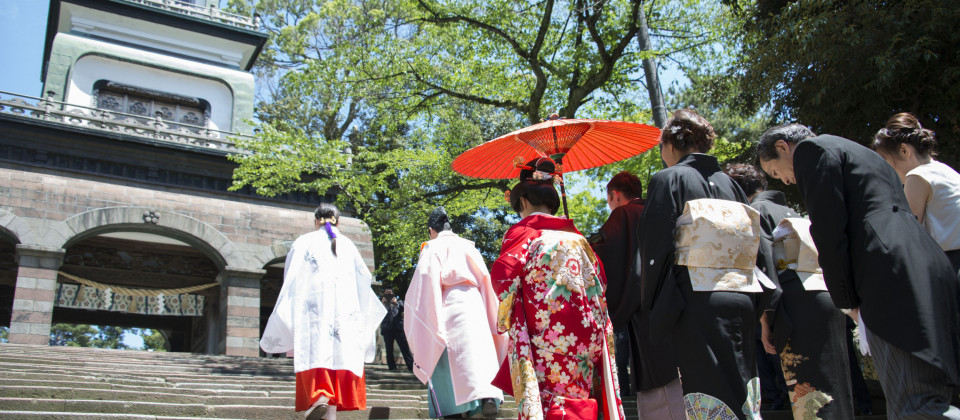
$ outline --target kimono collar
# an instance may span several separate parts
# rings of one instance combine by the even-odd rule
[[[784,193],[780,191],[772,190],[767,191],[762,191],[756,194],[756,196],[751,200],[751,204],[762,202],[771,202],[778,205],[787,206],[787,204]]]
[[[542,213],[536,213],[528,216],[516,224],[516,226],[524,226],[539,230],[555,230],[579,233],[572,220],[558,217]]]
[[[437,235],[437,239],[444,237],[458,237],[457,233],[456,235],[452,230],[446,230],[439,232]]]
[[[716,172],[721,170],[717,158],[713,156],[700,153],[690,153],[679,160],[675,166],[683,165],[691,167],[700,171]]]

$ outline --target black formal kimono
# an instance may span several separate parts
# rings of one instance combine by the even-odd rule
[[[760,211],[760,221],[762,237],[758,254],[758,267],[772,280],[777,281],[777,274],[776,263],[773,259],[772,251],[773,231],[784,218],[797,216],[793,210],[787,206],[784,194],[779,191],[760,191],[750,202],[750,206]],[[772,309],[777,305],[772,302],[766,304],[764,309]]]
[[[811,222],[811,235],[819,251],[819,261],[832,301],[840,308],[860,308],[860,314],[869,332],[895,347],[913,355],[944,373],[951,386],[959,385],[958,352],[960,348],[960,319],[957,275],[944,253],[913,216],[896,173],[878,154],[852,141],[834,136],[824,135],[798,142],[794,150],[793,167]]]
[[[755,359],[756,293],[717,291],[707,292],[693,291],[687,267],[675,265],[675,229],[677,220],[688,201],[705,198],[729,200],[747,204],[747,199],[740,187],[721,170],[716,157],[695,153],[682,157],[678,163],[655,174],[650,181],[645,209],[640,227],[642,284],[642,311],[649,311],[653,341],[672,340],[676,353],[688,415],[697,414],[719,419],[736,418],[740,419],[755,418],[759,415],[759,383]]]
[[[781,220],[787,217],[796,217],[795,212],[787,206],[784,194],[779,191],[759,191],[750,201],[751,206],[759,211],[760,215],[761,237],[760,246],[758,252],[757,264],[766,275],[779,286],[777,278],[777,269],[772,252],[772,233]],[[761,383],[762,403],[762,409],[780,410],[791,406],[787,401],[788,390],[782,371],[780,357],[775,354],[767,354],[760,339],[759,323],[756,346],[758,373]],[[778,303],[765,301],[762,296],[758,303],[759,309],[772,311]],[[768,321],[775,320],[773,311]]]
[[[772,319],[775,343],[790,396],[794,419],[854,419],[854,414],[846,339],[846,316],[833,305],[827,291],[806,290],[796,272],[789,269],[784,269],[776,273],[782,293]],[[767,242],[766,252],[772,252],[771,247],[774,229],[786,217],[798,217],[791,208],[787,207],[783,193],[778,191],[764,191],[755,196],[750,205],[761,212],[761,227],[765,238],[761,242],[761,252]],[[773,266],[776,271],[776,262],[768,253]]]
[[[678,377],[677,369],[672,342],[665,340],[654,341],[650,339],[650,325],[649,314],[640,312],[640,278],[637,266],[639,247],[638,227],[644,208],[644,200],[638,198],[614,209],[600,230],[598,240],[592,245],[603,265],[607,280],[607,305],[615,331],[626,328],[629,334],[632,366],[632,389],[642,391],[663,387]]]

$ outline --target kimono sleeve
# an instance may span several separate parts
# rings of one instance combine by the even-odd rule
[[[407,303],[403,321],[404,329],[411,352],[414,356],[415,366],[414,373],[422,383],[426,383],[432,375],[438,361],[447,345],[445,327],[442,322],[442,310],[443,306],[441,282],[442,270],[443,265],[436,253],[428,247],[421,255],[405,296]]]
[[[358,250],[357,250],[354,257],[354,264],[355,268],[356,276],[358,280],[358,284],[363,284],[367,285],[372,284],[373,278],[371,273],[364,260]]]
[[[674,233],[676,221],[682,209],[678,209],[678,202],[671,187],[668,173],[660,172],[651,179],[648,191],[646,205],[637,233],[640,237],[640,255],[643,259],[637,263],[637,270],[641,270],[641,309],[646,311],[651,310],[656,296],[667,276],[673,263],[667,260],[673,257],[675,250],[675,242]]]
[[[291,260],[295,250],[291,249],[286,258],[284,266],[284,281],[274,309],[269,318],[260,341],[260,347],[267,353],[285,353],[293,349],[294,345],[293,328],[293,312],[295,305],[294,297],[296,288],[294,276],[287,276],[291,269]]]
[[[527,247],[530,241],[537,235],[537,231],[528,227],[515,225],[509,229],[505,235],[500,254],[497,260],[494,262],[490,272],[491,281],[493,288],[498,295],[502,295],[504,292],[508,291],[514,280],[522,275],[523,267],[526,263]]]
[[[831,152],[810,141],[797,144],[793,158],[795,176],[811,221],[810,233],[819,251],[819,261],[830,296],[838,308],[857,308],[861,303],[853,287],[849,245],[847,234],[848,216],[843,183],[844,179],[842,161]]]

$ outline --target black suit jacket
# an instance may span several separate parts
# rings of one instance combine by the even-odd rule
[[[852,141],[834,136],[824,135],[798,142],[794,152],[793,161],[795,176],[811,220],[811,234],[819,252],[819,261],[832,299],[839,308],[859,308],[866,327],[885,341],[913,354],[945,372],[954,386],[958,385],[958,350],[960,346],[960,299],[957,274],[938,245],[923,229],[911,212],[897,174],[878,154]]]
[[[613,210],[597,235],[593,235],[593,247],[603,265],[607,281],[606,295],[608,308],[615,330],[627,329],[630,337],[632,369],[631,381],[635,388],[644,391],[664,386],[678,377],[673,345],[669,340],[651,341],[649,331],[649,316],[640,312],[640,279],[637,263],[639,256],[639,246],[638,227],[644,208],[644,199],[635,199]]]

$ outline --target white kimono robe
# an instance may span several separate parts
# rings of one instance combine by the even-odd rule
[[[363,364],[373,362],[375,355],[375,332],[386,311],[371,289],[372,277],[354,244],[333,227],[337,237],[337,255],[332,254],[330,238],[323,229],[303,235],[294,242],[286,258],[283,285],[273,312],[267,323],[259,346],[266,352],[280,354],[294,349],[294,371],[299,372],[317,368],[336,370],[348,370],[358,377],[363,376]]]
[[[414,373],[423,383],[427,383],[445,349],[448,353],[456,405],[484,398],[503,399],[502,391],[491,384],[506,354],[507,336],[498,334],[497,326],[498,298],[492,287],[489,274],[481,255],[472,242],[461,238],[452,232],[443,230],[435,240],[428,241],[422,250],[416,271],[406,294],[404,327],[407,339],[414,357]]]

